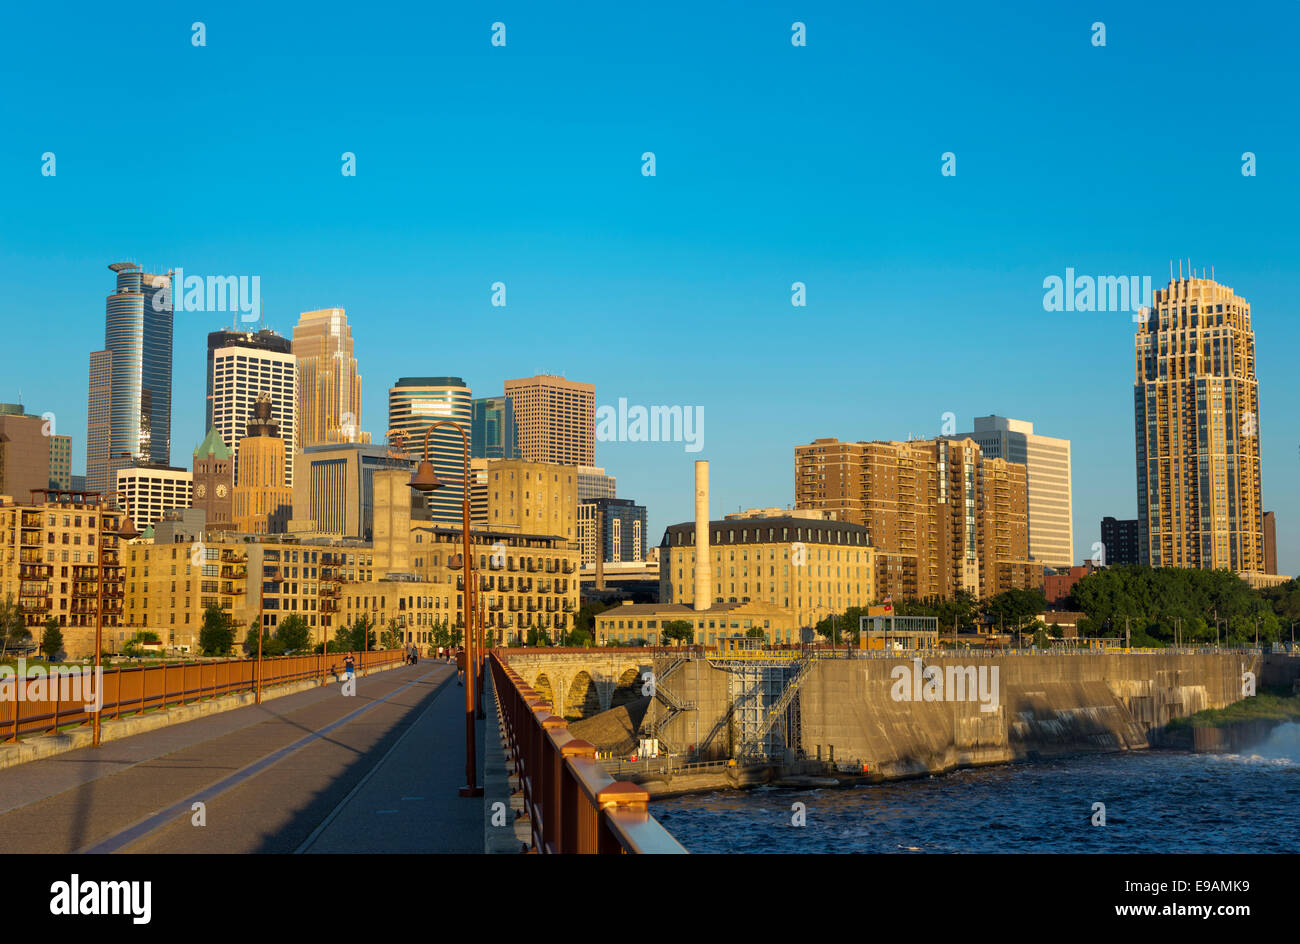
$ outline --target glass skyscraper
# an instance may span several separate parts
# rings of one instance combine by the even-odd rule
[[[105,349],[91,353],[87,433],[87,489],[104,492],[114,486],[117,470],[142,463],[169,466],[170,440],[173,309],[171,299],[171,275],[148,274],[134,263],[115,263],[108,267],[116,273],[116,290],[106,298]]]
[[[472,401],[473,409],[471,453],[473,458],[496,459],[518,459],[517,431],[511,398],[504,396],[477,398]]]
[[[463,430],[467,439],[471,438],[473,409],[471,390],[461,377],[403,377],[389,391],[388,443],[392,445],[400,444],[417,461],[423,457],[424,432],[432,423],[447,419]],[[431,434],[429,440],[429,457],[443,486],[425,495],[432,521],[458,524],[462,522],[465,475],[462,437],[453,427],[444,424]]]

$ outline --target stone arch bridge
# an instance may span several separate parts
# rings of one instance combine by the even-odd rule
[[[587,716],[612,708],[616,692],[627,697],[619,702],[641,696],[643,673],[652,671],[656,650],[649,648],[508,648],[494,650],[530,685],[551,704],[555,713],[563,717]]]

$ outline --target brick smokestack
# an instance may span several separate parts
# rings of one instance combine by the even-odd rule
[[[707,460],[697,460],[695,464],[695,534],[696,556],[694,572],[694,609],[698,611],[710,609],[712,600],[711,558],[709,540],[709,469]]]

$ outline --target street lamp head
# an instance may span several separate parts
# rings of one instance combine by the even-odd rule
[[[428,459],[421,461],[408,486],[418,491],[427,492],[440,488],[443,484],[436,475],[433,464]]]
[[[117,536],[121,539],[126,540],[130,540],[140,536],[129,516],[125,515],[117,532]]]

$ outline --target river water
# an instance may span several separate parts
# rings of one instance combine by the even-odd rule
[[[689,851],[700,853],[951,853],[963,852],[1178,853],[1292,853],[1300,851],[1300,724],[1275,727],[1267,740],[1239,754],[1220,755],[1146,751],[1072,757],[1049,761],[966,770],[926,779],[844,789],[795,790],[763,787],[741,792],[722,792],[655,801],[651,812]],[[1104,803],[1104,825],[1094,825],[1096,803]],[[791,825],[803,803],[804,826]]]

